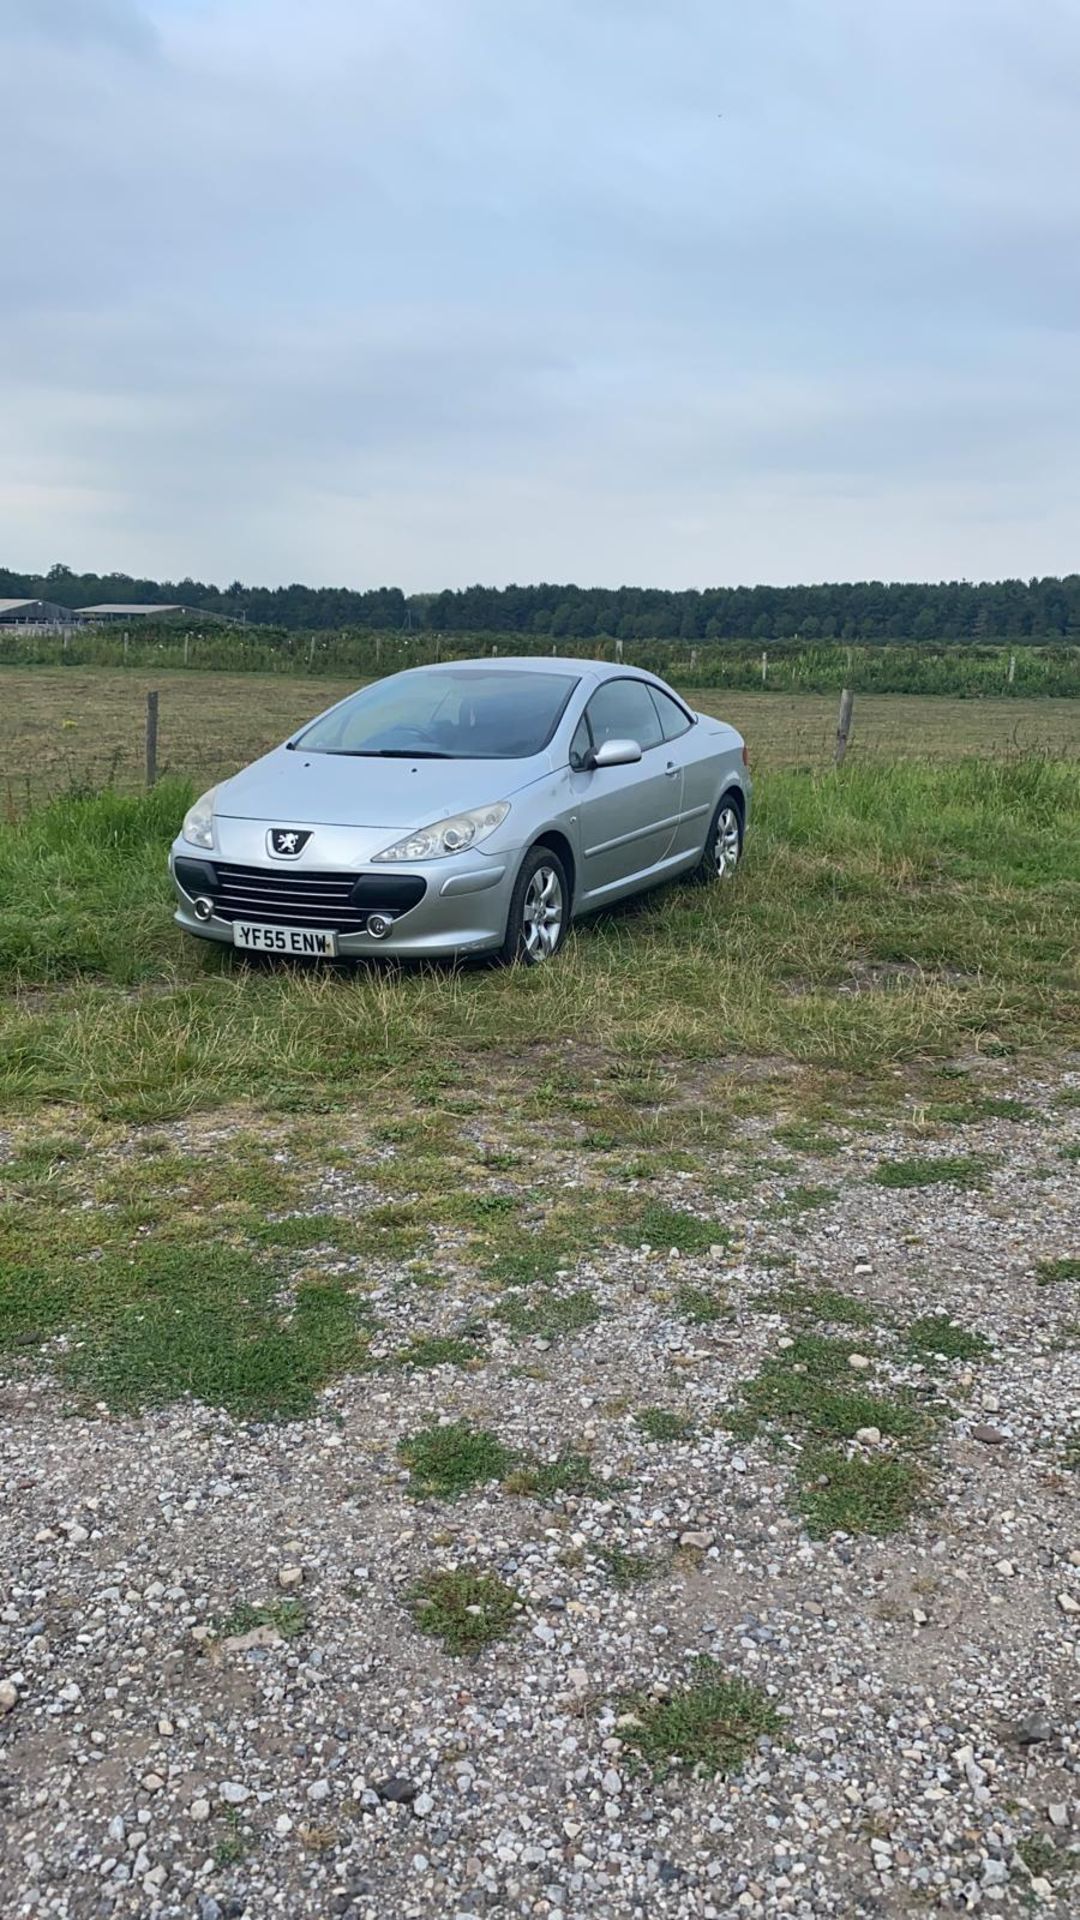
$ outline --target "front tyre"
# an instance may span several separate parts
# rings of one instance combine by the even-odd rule
[[[516,881],[509,911],[506,934],[499,958],[505,963],[537,964],[554,957],[564,942],[569,921],[570,891],[566,870],[559,856],[542,844],[532,849],[526,856]]]
[[[703,883],[732,879],[742,857],[744,828],[741,812],[736,802],[727,795],[719,804],[713,819],[705,845],[701,861],[694,872],[694,878]]]

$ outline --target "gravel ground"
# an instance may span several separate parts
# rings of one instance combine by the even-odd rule
[[[1080,1514],[1070,1449],[1080,1433],[1080,1286],[1038,1284],[1037,1262],[1080,1256],[1080,1167],[1062,1151],[1080,1136],[1080,1111],[1053,1104],[1071,1075],[1001,1087],[1035,1106],[1032,1121],[991,1120],[916,1147],[900,1132],[849,1133],[835,1159],[787,1152],[746,1197],[715,1203],[738,1245],[693,1257],[626,1248],[588,1257],[565,1285],[591,1286],[606,1317],[556,1342],[510,1338],[495,1320],[483,1364],[338,1380],[306,1423],[247,1426],[190,1403],[137,1418],[72,1411],[45,1377],[0,1383],[0,1827],[5,1916],[378,1917],[502,1914],[618,1916],[904,1916],[934,1909],[1072,1916],[1080,1906]],[[901,1534],[809,1537],[792,1503],[798,1436],[736,1438],[720,1422],[744,1381],[791,1336],[788,1319],[762,1296],[792,1280],[844,1289],[868,1304],[881,1330],[878,1382],[941,1390],[949,1406],[933,1455],[932,1497]],[[703,1653],[767,1691],[782,1720],[729,1779],[649,1773],[626,1742],[625,1695],[681,1686]],[[450,1503],[413,1497],[396,1445],[424,1425],[465,1417],[533,1455],[582,1446],[609,1487],[543,1501],[491,1482]],[[407,1595],[423,1572],[465,1564],[501,1576],[524,1602],[509,1637],[474,1656],[453,1657],[415,1627]],[[387,1344],[475,1319],[483,1305],[464,1271],[458,1287],[379,1298]],[[879,1161],[916,1152],[998,1157],[985,1189],[875,1185]],[[983,1357],[922,1367],[889,1328],[943,1310],[990,1341]],[[300,1600],[307,1624],[296,1636],[228,1629],[235,1608]],[[674,1304],[681,1284],[724,1289],[732,1312],[710,1324],[688,1325]],[[647,1440],[633,1414],[660,1403],[697,1422],[696,1437],[667,1444]],[[602,1555],[613,1547],[656,1557],[658,1578],[620,1588]],[[833,1202],[783,1216],[796,1186],[836,1187]],[[851,1451],[888,1450],[871,1434]]]

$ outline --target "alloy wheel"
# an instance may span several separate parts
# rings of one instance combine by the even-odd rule
[[[718,878],[729,877],[737,865],[740,854],[740,825],[738,816],[734,807],[728,806],[720,810],[717,821],[714,844],[714,859]]]
[[[564,903],[562,882],[555,868],[546,864],[538,867],[528,884],[523,905],[523,936],[525,951],[529,959],[539,961],[552,956],[559,942],[564,921]]]

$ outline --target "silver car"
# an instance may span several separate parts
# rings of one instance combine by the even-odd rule
[[[663,681],[641,670],[586,660],[505,657],[422,667],[383,678],[339,702],[270,753],[201,797],[189,811],[169,856],[179,923],[187,932],[249,952],[326,958],[390,953],[415,958],[489,953],[531,964],[555,956],[573,919],[681,874],[716,880],[732,874],[741,856],[750,794],[745,745],[734,728],[690,709]]]

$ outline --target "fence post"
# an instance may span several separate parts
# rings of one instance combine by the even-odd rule
[[[846,687],[841,694],[835,749],[835,764],[838,768],[842,763],[846,752],[853,714],[854,692]]]
[[[375,636],[375,654],[377,667],[381,666],[381,650],[382,644],[381,635],[377,632]]]
[[[309,641],[308,660],[309,669],[313,663],[315,644],[315,637],[313,633]]]
[[[146,707],[146,728],[145,745],[146,785],[148,790],[155,786],[157,775],[157,758],[159,695],[157,690],[147,692]]]
[[[190,633],[185,633],[184,639],[183,656],[183,663],[186,668],[189,663]]]
[[[1013,685],[1015,681],[1016,661],[1016,656],[1014,652],[1009,657],[1008,673],[1007,677],[1009,685]]]
[[[620,637],[615,639],[615,658],[618,663],[622,663],[623,659],[623,641]]]
[[[698,649],[695,647],[691,649],[689,664],[691,672],[696,670],[698,659]]]
[[[768,660],[767,651],[763,650],[761,656],[761,675],[762,685],[766,684],[767,680]]]
[[[125,664],[128,658],[129,634],[125,629],[123,636],[123,655]]]

